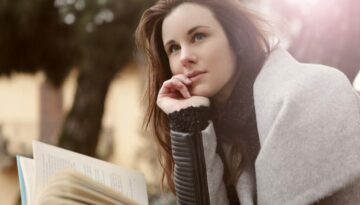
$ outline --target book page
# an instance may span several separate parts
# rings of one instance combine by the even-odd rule
[[[87,204],[108,205],[117,205],[121,204],[132,205],[139,205],[138,203],[131,200],[122,195],[121,193],[117,192],[110,188],[97,182],[92,179],[73,170],[66,170],[66,171],[58,173],[55,177],[51,179],[49,183],[41,194],[41,198],[39,198],[39,202],[45,201],[50,197],[56,197],[74,199],[74,201],[83,202]]]
[[[77,153],[42,143],[37,141],[33,141],[33,148],[36,170],[36,194],[46,185],[50,177],[59,171],[71,168],[121,193],[140,204],[148,205],[148,200],[144,175],[140,172],[123,168],[110,163],[93,158]]]
[[[34,188],[35,188],[35,164],[34,160],[26,157],[19,156],[16,158],[18,158],[21,168],[22,174],[24,181],[26,197],[27,204],[30,204],[31,199],[32,200]]]

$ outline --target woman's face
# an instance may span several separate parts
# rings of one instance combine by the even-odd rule
[[[194,3],[183,3],[174,9],[164,20],[162,26],[162,36],[163,44],[169,60],[172,75],[183,74],[187,76],[193,81],[189,88],[191,95],[200,96],[211,97],[220,102],[224,102],[229,96],[236,80],[235,72],[236,60],[235,55],[231,47],[224,31],[222,27],[208,8]]]

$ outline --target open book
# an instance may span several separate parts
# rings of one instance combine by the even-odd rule
[[[33,141],[33,159],[17,156],[17,160],[21,197],[22,205],[56,205],[60,204],[79,205],[87,205],[91,204],[102,205],[148,205],[148,200],[145,179],[143,174],[139,172],[125,169],[121,167],[90,157],[36,141]]]

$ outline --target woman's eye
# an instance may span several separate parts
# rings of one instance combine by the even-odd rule
[[[206,34],[198,33],[194,35],[193,38],[194,42],[203,40],[206,36],[204,35]]]
[[[176,52],[181,49],[180,48],[178,45],[171,45],[168,50],[169,50],[170,55],[171,54]]]

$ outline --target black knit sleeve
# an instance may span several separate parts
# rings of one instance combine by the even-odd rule
[[[195,132],[200,131],[206,128],[209,122],[210,118],[210,108],[205,106],[194,107],[192,106],[187,108],[172,112],[168,116],[170,123],[170,129],[175,131],[182,132]]]
[[[209,108],[204,106],[199,107],[191,107],[174,112],[168,116],[170,121],[172,154],[175,163],[174,172],[174,178],[177,200],[177,205],[207,205],[210,203],[208,190],[206,168],[204,154],[201,131],[207,127],[209,123],[210,115]]]

